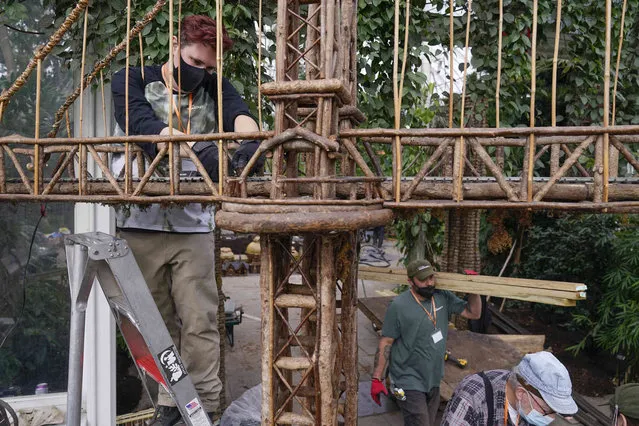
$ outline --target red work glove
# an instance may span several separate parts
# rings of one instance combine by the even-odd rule
[[[377,378],[373,378],[371,384],[371,396],[374,401],[379,405],[381,406],[380,395],[382,392],[386,395],[388,396],[388,392],[383,382]]]

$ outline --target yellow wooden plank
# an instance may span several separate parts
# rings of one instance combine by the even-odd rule
[[[454,279],[460,281],[480,283],[487,283],[501,285],[514,285],[522,287],[541,288],[564,291],[582,292],[587,290],[587,286],[583,283],[543,280],[525,279],[521,278],[503,277],[498,277],[482,275],[470,275],[451,273],[437,272],[435,276],[439,279],[445,278]],[[359,276],[362,277],[362,273],[373,274],[382,274],[377,281],[399,283],[404,283],[407,279],[406,270],[403,268],[382,268],[359,265]],[[374,278],[365,278],[372,280]]]
[[[486,278],[482,280],[468,280],[465,274],[437,273],[437,288],[458,292],[469,293],[540,303],[564,306],[576,306],[576,300],[582,300],[586,298],[586,291],[575,291],[576,285],[565,285],[560,287],[572,289],[568,292],[560,289],[553,289],[550,283],[557,283],[557,282],[537,280],[525,280],[525,286],[517,285],[522,283],[522,279],[500,279],[497,283],[492,281],[490,276],[472,276]],[[368,268],[360,268],[359,278],[395,284],[406,284],[405,270],[403,273],[374,272]],[[538,283],[548,288],[531,287],[530,283]],[[508,280],[507,284],[504,280]]]

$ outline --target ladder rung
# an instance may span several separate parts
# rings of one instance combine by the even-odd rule
[[[278,359],[274,364],[279,368],[287,370],[301,370],[310,368],[312,365],[311,360],[305,357],[283,357]]]
[[[305,425],[315,425],[315,420],[305,415],[291,412],[283,412],[276,420],[276,424],[285,424],[290,425],[294,424]]]
[[[291,294],[285,294],[278,296],[275,300],[275,305],[279,307],[286,308],[303,308],[312,309],[316,308],[316,299],[312,296],[301,295]]]
[[[308,295],[312,295],[313,293],[311,289],[305,285],[299,284],[293,284],[289,283],[286,288],[286,292],[289,294]]]
[[[316,337],[314,336],[301,335],[296,338],[291,339],[290,345],[293,346],[303,346],[309,348],[314,348],[316,339]],[[286,340],[282,339],[282,345]],[[298,341],[299,339],[299,343],[298,345]]]
[[[317,322],[317,314],[314,313],[309,316],[309,321],[313,322]],[[335,319],[338,324],[341,324],[341,314],[337,313],[339,314],[335,314]]]
[[[309,386],[302,386],[295,391],[295,395],[299,397],[310,398],[314,398],[319,395],[319,390],[313,387]]]

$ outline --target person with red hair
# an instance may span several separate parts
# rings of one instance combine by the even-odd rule
[[[140,207],[132,206],[117,211],[117,228],[120,236],[128,242],[161,314],[196,388],[204,408],[213,421],[220,418],[219,398],[222,384],[218,376],[220,343],[217,321],[218,295],[215,279],[214,236],[214,206],[193,203],[182,206],[163,206],[156,204]],[[251,132],[258,130],[258,125],[238,92],[226,78],[222,79],[222,123],[218,123],[216,63],[216,21],[207,16],[193,15],[183,18],[179,39],[173,38],[174,68],[168,63],[144,67],[144,72],[138,67],[130,67],[127,82],[125,70],[118,71],[111,80],[116,126],[115,135],[124,135],[127,123],[125,92],[128,84],[128,135],[169,135],[168,115],[172,114],[173,134],[204,134],[225,131]],[[214,141],[188,143],[214,182],[218,180],[218,148]],[[183,421],[170,395],[160,386],[154,425],[176,425]],[[237,171],[245,166],[258,148],[259,141],[242,141],[232,158],[229,170]],[[198,176],[197,168],[182,149],[182,175]],[[139,143],[152,160],[165,145],[161,143]],[[118,174],[124,167],[124,154],[113,156],[111,167]],[[232,47],[232,41],[223,27],[223,51]]]

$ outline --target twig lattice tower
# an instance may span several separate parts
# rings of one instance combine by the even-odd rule
[[[639,125],[614,126],[614,115],[619,61],[615,75],[612,108],[613,122],[609,122],[612,37],[610,32],[612,0],[601,5],[606,18],[603,88],[604,121],[601,126],[556,127],[556,81],[562,2],[557,2],[557,28],[554,39],[551,127],[537,127],[533,115],[523,128],[500,128],[500,70],[497,74],[495,96],[496,128],[454,127],[452,95],[449,107],[449,128],[404,129],[400,125],[405,58],[399,70],[399,1],[395,7],[394,90],[395,123],[392,129],[356,129],[364,118],[357,108],[357,2],[353,0],[277,0],[276,81],[260,87],[275,105],[275,128],[271,131],[180,136],[71,137],[68,108],[119,52],[129,44],[168,2],[160,0],[104,60],[96,64],[60,109],[48,138],[12,136],[0,139],[0,201],[60,201],[116,203],[222,202],[217,225],[237,231],[261,233],[262,251],[261,283],[263,331],[262,342],[263,420],[264,424],[335,424],[340,414],[347,424],[355,424],[357,412],[356,278],[357,248],[356,230],[389,222],[393,210],[507,208],[638,212],[639,208],[639,183],[637,178],[616,178],[619,155],[638,173],[639,161],[632,147],[639,142]],[[249,179],[247,173],[230,178],[221,161],[222,185],[217,187],[206,175],[201,181],[179,181],[179,142],[206,140],[227,140],[258,139],[264,140],[252,163],[264,152],[272,152],[272,174],[264,179]],[[79,22],[89,2],[81,0],[48,44],[39,49],[26,70],[9,89],[0,94],[0,120],[10,100],[72,24]],[[402,150],[409,145],[434,148],[417,173],[410,175],[403,169]],[[537,0],[532,13],[530,110],[536,110],[536,42]],[[393,175],[385,177],[370,142],[392,145]],[[525,160],[521,168],[509,177],[504,170],[503,148],[521,151]],[[171,142],[171,146],[146,163],[136,142]],[[125,151],[128,166],[123,176],[110,173],[107,156],[115,151]],[[157,164],[168,156],[172,173],[162,180],[154,177]],[[45,176],[43,156],[61,154],[52,176]],[[293,258],[290,247],[292,235],[304,235],[300,259]],[[469,50],[472,2],[468,2],[465,32],[465,58]],[[450,4],[450,69],[455,69],[453,58],[453,8]],[[501,67],[503,7],[500,0],[498,71]],[[90,175],[87,170],[88,157],[100,168],[100,177]],[[594,167],[589,171],[579,163],[579,157],[591,155]],[[551,154],[549,167],[535,167],[548,149]],[[142,172],[139,178],[131,174],[133,160]],[[481,167],[470,167],[469,155],[475,155]],[[58,130],[65,123],[68,137],[57,137]],[[194,154],[187,149],[199,170],[204,170]],[[8,165],[15,169],[15,179],[7,174]],[[301,284],[292,283],[291,275],[299,275]],[[618,53],[625,36],[622,25]],[[460,114],[464,123],[464,95]],[[468,79],[465,65],[461,81]],[[408,49],[405,32],[404,53]]]

